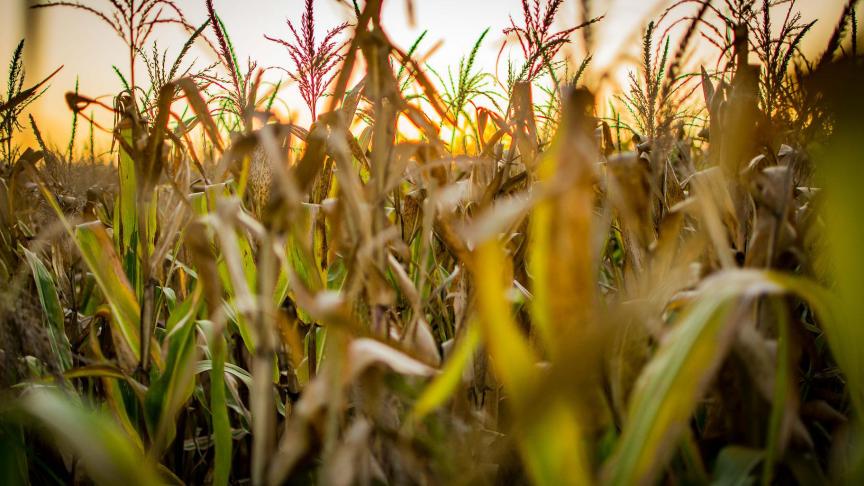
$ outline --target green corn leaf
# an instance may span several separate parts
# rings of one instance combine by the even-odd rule
[[[40,303],[43,309],[50,345],[53,353],[58,358],[60,371],[67,371],[72,365],[71,347],[65,332],[65,323],[64,312],[53,279],[45,266],[34,253],[22,247],[24,253],[35,280]]]
[[[765,454],[762,450],[748,448],[737,446],[730,446],[723,449],[718,456],[715,467],[712,484],[714,486],[747,486],[751,485],[755,482],[751,475],[755,468],[763,461]]]
[[[96,378],[111,378],[125,381],[138,395],[142,396],[148,391],[146,387],[129,376],[116,366],[109,364],[93,364],[95,365],[80,366],[63,373],[63,377],[67,379]]]
[[[65,375],[85,377],[89,376],[100,377],[105,393],[107,409],[110,410],[115,421],[119,425],[126,436],[135,446],[137,450],[144,450],[143,442],[136,427],[132,424],[123,391],[118,380],[125,380],[135,394],[138,401],[143,400],[147,389],[135,380],[129,377],[128,373],[116,366],[103,364],[79,368],[69,371]],[[96,361],[104,363],[108,361],[103,354],[96,338],[95,332],[91,327],[90,346]]]
[[[772,482],[775,461],[778,457],[778,444],[782,425],[787,409],[787,398],[790,392],[789,363],[790,359],[789,332],[789,320],[788,311],[784,304],[774,299],[771,303],[771,307],[777,317],[778,334],[777,347],[777,367],[774,386],[774,393],[767,435],[768,439],[765,450],[765,464],[762,475],[762,486],[769,486]]]
[[[140,359],[139,335],[140,309],[138,301],[103,225],[99,222],[93,222],[80,225],[75,229],[75,236],[83,258],[107,301],[112,313],[113,321],[129,348],[128,350],[136,359]]]
[[[141,450],[135,448],[128,438],[112,420],[100,414],[86,409],[53,390],[44,388],[30,390],[19,403],[20,411],[34,419],[48,431],[50,435],[70,447],[83,465],[87,473],[97,484],[108,485],[154,485],[162,483],[154,465],[145,459]]]
[[[676,444],[676,440],[695,407],[701,391],[712,371],[718,366],[729,347],[732,335],[727,324],[727,317],[731,309],[730,294],[698,301],[680,320],[669,334],[653,359],[643,371],[630,403],[630,411],[619,445],[611,463],[609,483],[616,485],[647,483],[661,471],[663,465]]]
[[[168,344],[167,360],[162,374],[152,383],[145,396],[145,420],[153,441],[153,449],[157,457],[174,439],[176,427],[175,421],[177,415],[192,395],[192,388],[194,384],[194,369],[192,364],[196,358],[197,351],[195,345],[195,316],[203,303],[201,287],[197,285],[192,294],[169,317],[169,323],[173,322],[171,329],[165,339]]]
[[[731,312],[743,297],[751,298],[761,295],[797,294],[811,306],[826,329],[837,329],[837,320],[829,311],[832,301],[824,289],[805,279],[768,271],[742,270],[727,270],[719,273],[704,281],[700,289],[700,297],[685,310],[639,378],[629,405],[629,411],[622,435],[610,462],[606,465],[605,476],[608,483],[617,485],[652,482],[662,470],[705,389],[724,358],[734,336],[738,320],[729,318]]]
[[[478,347],[480,340],[480,334],[477,326],[470,325],[454,351],[452,356],[445,364],[441,374],[436,377],[425,389],[415,404],[412,414],[414,419],[418,421],[435,409],[441,406],[455,393],[462,381],[462,374],[471,357]]]
[[[169,313],[172,313],[176,307],[177,302],[177,298],[176,293],[173,288],[162,286],[157,289],[160,293],[159,297],[163,299],[167,308]]]
[[[183,326],[190,321],[194,320],[203,303],[202,298],[202,291],[199,283],[195,288],[190,296],[180,304],[175,306],[171,312],[166,322],[165,327],[169,338],[174,330],[179,326]]]
[[[824,170],[818,184],[825,187],[826,199],[820,218],[824,218],[827,246],[822,264],[829,272],[839,298],[834,306],[826,306],[826,311],[833,311],[839,316],[834,327],[823,326],[833,354],[845,375],[850,394],[850,398],[859,419],[864,415],[864,355],[861,345],[864,340],[864,299],[860,298],[864,282],[864,255],[861,250],[864,239],[864,229],[858,222],[864,209],[864,197],[859,182],[864,174],[864,166],[861,162],[861,139],[862,127],[860,101],[856,98],[860,87],[860,73],[855,77],[845,78],[846,88],[833,93],[829,97],[839,113],[832,135],[824,147],[813,154],[818,167]]]
[[[235,364],[226,362],[225,365],[225,373],[233,376],[241,381],[246,387],[251,389],[252,385],[252,377],[250,373]],[[195,364],[195,373],[198,374],[212,370],[213,366],[213,360],[201,360]]]
[[[208,335],[208,344],[212,358],[210,376],[210,408],[212,415],[213,432],[215,444],[214,473],[213,485],[228,485],[230,473],[232,450],[232,434],[228,413],[225,382],[226,362],[226,344],[224,336],[214,330],[215,326],[211,326]]]
[[[138,235],[137,192],[137,181],[135,169],[135,161],[121,146],[119,150],[120,154],[118,166],[119,186],[116,215],[117,221],[115,237],[122,256],[136,251]],[[131,128],[124,128],[120,130],[120,135],[129,146],[133,144]]]
[[[230,322],[234,324],[237,328],[245,347],[250,351],[254,351],[255,347],[255,344],[251,329],[248,321],[239,310],[234,299],[230,299],[224,302],[223,306],[226,316]]]
[[[28,484],[29,475],[28,470],[30,466],[27,455],[27,446],[23,428],[19,424],[0,422],[0,450],[5,451],[0,457],[0,483],[13,485],[18,484]],[[58,477],[54,476],[57,484],[63,483]]]

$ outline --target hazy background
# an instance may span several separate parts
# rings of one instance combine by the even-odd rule
[[[73,90],[76,76],[80,79],[80,92],[90,96],[111,95],[122,89],[110,65],[115,64],[125,73],[128,69],[125,48],[120,38],[107,26],[84,12],[58,7],[33,11],[27,6],[37,2],[26,0],[0,0],[0,61],[6,66],[17,42],[27,33],[26,54],[27,85],[34,83],[62,64],[66,66],[51,84],[51,89],[30,109],[51,143],[65,145],[69,138],[71,114],[63,100],[64,93]],[[521,10],[520,0],[414,0],[416,25],[409,24],[404,0],[386,0],[384,11],[384,25],[395,44],[406,48],[426,29],[430,30],[419,51],[424,54],[440,40],[442,44],[427,61],[438,70],[458,62],[486,27],[492,28],[480,52],[479,66],[492,72],[503,37],[501,30],[508,25],[511,13],[518,21]],[[287,38],[286,18],[299,22],[304,0],[215,0],[216,10],[225,22],[243,66],[249,56],[261,66],[291,66],[284,48],[264,39],[263,35]],[[639,43],[636,37],[652,15],[656,16],[670,2],[666,0],[594,0],[592,15],[606,14],[607,18],[595,28],[594,61],[590,69],[594,74],[609,72],[611,81],[620,80],[628,65],[628,56],[638,51]],[[819,22],[809,36],[805,50],[813,51],[822,48],[834,27],[845,2],[841,0],[802,0],[799,7],[806,19],[818,18]],[[350,1],[315,0],[318,33],[340,22],[353,19]],[[168,26],[156,30],[152,38],[175,54],[189,35],[177,27]],[[200,25],[206,18],[203,0],[177,0],[191,24]],[[303,122],[307,112],[293,85],[281,91],[281,96]],[[559,18],[562,27],[580,22],[575,0],[567,0]],[[204,49],[196,49],[193,54],[203,66],[216,59]],[[572,46],[566,53],[579,62],[584,56],[580,46]],[[108,0],[80,0],[85,4],[99,8],[109,5]],[[146,72],[142,65],[138,70],[139,85],[147,82]],[[97,113],[96,120],[110,125],[110,114]],[[79,126],[79,147],[83,147],[87,129]],[[108,137],[103,135],[98,138],[104,144]],[[282,110],[280,117],[290,116]]]

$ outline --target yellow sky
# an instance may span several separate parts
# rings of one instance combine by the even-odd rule
[[[76,75],[80,80],[80,92],[91,96],[110,95],[121,88],[110,66],[114,63],[125,72],[128,68],[123,43],[110,28],[84,13],[62,8],[28,11],[29,0],[0,0],[0,62],[7,63],[15,44],[27,31],[26,26],[38,26],[39,36],[28,39],[26,58],[29,84],[62,64],[66,66],[52,83],[51,89],[32,109],[34,116],[54,143],[65,144],[68,139],[71,115],[63,100],[64,93],[74,88]],[[385,0],[384,24],[395,43],[406,48],[425,28],[430,31],[423,44],[427,49],[440,40],[441,46],[428,61],[438,69],[456,63],[486,27],[493,28],[479,55],[479,66],[492,71],[502,39],[501,29],[507,25],[509,15],[519,18],[520,0],[414,0],[416,25],[409,25],[405,9],[406,0]],[[225,22],[243,64],[249,55],[261,65],[291,67],[283,48],[264,39],[263,34],[279,37],[287,36],[286,17],[298,22],[304,0],[215,0],[216,10]],[[592,67],[595,73],[621,65],[621,45],[639,49],[634,37],[649,17],[667,3],[662,0],[595,0],[593,15],[606,14],[607,18],[596,29],[595,61]],[[824,46],[845,1],[839,0],[802,0],[799,7],[806,18],[819,18],[820,22],[810,36],[811,46]],[[353,17],[346,0],[316,0],[316,18],[321,30]],[[191,23],[199,25],[205,20],[204,0],[177,0]],[[159,30],[153,38],[176,51],[187,36],[178,29],[168,27]],[[566,0],[559,19],[562,25],[578,23],[576,1]],[[287,104],[302,114],[306,111],[296,93],[296,88],[290,86],[281,93]],[[194,53],[202,63],[212,62],[212,55],[201,49]],[[108,5],[107,0],[80,0],[85,4],[96,6]],[[110,115],[103,114],[96,118],[110,125]],[[139,80],[146,79],[143,69],[139,68]]]

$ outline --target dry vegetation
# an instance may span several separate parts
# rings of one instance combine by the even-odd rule
[[[267,38],[286,47],[286,85],[266,83],[255,61],[238,59],[229,34],[232,25],[206,0],[207,19],[191,23],[173,0],[113,0],[105,3],[43,2],[35,7],[84,10],[112,27],[129,49],[128,67],[114,68],[124,88],[111,105],[72,91],[66,97],[79,133],[91,132],[89,146],[50,149],[26,107],[51,81],[25,82],[21,45],[13,55],[6,95],[0,101],[0,481],[4,484],[307,484],[810,484],[864,481],[864,298],[862,159],[864,61],[857,51],[856,1],[846,4],[832,37],[816,59],[805,59],[799,47],[812,27],[788,0],[679,0],[645,26],[640,66],[604,111],[592,94],[590,57],[564,60],[562,47],[577,42],[591,52],[594,25],[587,0],[579,4],[583,23],[560,29],[562,0],[524,0],[508,26],[479,26],[477,42],[454,67],[437,71],[424,62],[424,34],[405,52],[391,44],[380,16],[381,0],[356,1],[351,24],[316,26],[314,0],[306,0],[303,17]],[[309,127],[277,122],[270,112],[285,89],[298,89],[314,122]],[[476,58],[490,31],[504,35],[497,77],[478,68]],[[168,23],[187,29],[190,38],[173,62],[154,40]],[[113,132],[112,165],[103,165],[93,148],[93,129]],[[194,43],[212,51],[219,62],[203,67],[185,58]],[[715,50],[715,64],[690,62],[697,42]],[[114,113],[114,126],[98,127],[91,114],[99,109]],[[34,132],[39,146],[22,147],[14,140],[25,129]]]

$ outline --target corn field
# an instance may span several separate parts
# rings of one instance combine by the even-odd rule
[[[864,249],[863,58],[859,50],[856,0],[846,2],[828,41],[811,57],[801,49],[815,23],[802,17],[794,0],[677,0],[668,2],[631,37],[635,55],[626,85],[613,90],[591,61],[604,18],[588,0],[574,1],[579,20],[563,17],[564,0],[523,0],[506,25],[478,25],[476,42],[449,68],[432,67],[426,31],[406,50],[393,43],[382,20],[382,1],[302,0],[302,15],[288,20],[282,32],[260,33],[285,50],[285,64],[274,69],[238,57],[231,19],[220,17],[213,0],[200,0],[207,18],[188,17],[180,0],[40,1],[31,8],[80,12],[111,28],[129,56],[114,67],[119,85],[112,101],[51,82],[24,76],[24,40],[11,55],[6,89],[0,103],[0,484],[324,484],[610,484],[860,484],[864,479]],[[69,146],[44,133],[27,107],[47,90],[68,90],[62,113],[73,120]],[[312,124],[278,119],[273,110],[291,91]],[[351,21],[324,26],[315,15],[339,2],[351,6]],[[155,42],[168,27],[183,30],[188,40],[176,54]],[[495,73],[478,66],[480,47],[501,43]],[[110,153],[96,154],[93,131],[111,134]],[[210,52],[212,62],[191,59],[192,47]]]

